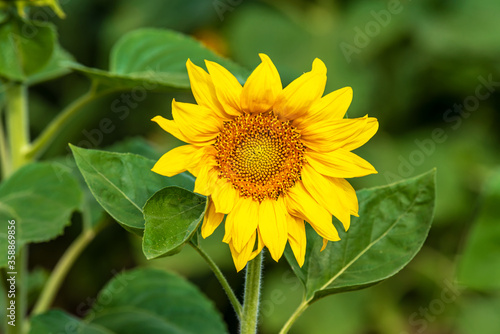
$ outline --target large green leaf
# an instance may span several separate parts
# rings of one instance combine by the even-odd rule
[[[473,226],[459,265],[458,276],[459,282],[469,287],[480,290],[500,289],[500,205],[500,171],[487,179],[487,183],[482,195],[482,204],[477,218]]]
[[[74,333],[83,334],[114,334],[114,332],[93,324],[88,324],[60,310],[50,310],[48,312],[34,316],[30,322],[30,334]]]
[[[143,252],[148,259],[156,258],[162,256],[172,255],[180,251],[196,232],[201,221],[206,208],[206,199],[202,196],[193,193],[184,189],[176,187],[167,187],[157,192],[149,199],[144,207],[144,218],[146,222],[143,240]]]
[[[348,232],[339,231],[342,240],[328,244],[325,250],[321,253],[322,239],[312,229],[308,227],[306,257],[304,265],[301,269],[288,249],[286,256],[294,271],[305,286],[307,300],[311,301],[331,294],[368,287],[392,276],[404,267],[418,252],[426,238],[432,222],[435,198],[435,170],[423,175],[386,186],[358,191],[358,199],[360,204],[359,218],[353,218],[351,226]]]
[[[90,68],[77,64],[71,65],[74,69],[86,75],[95,82],[97,90],[130,90],[134,89],[157,90],[187,89],[190,87],[186,67],[186,62],[189,57],[197,65],[203,65],[205,59],[215,61],[229,69],[242,83],[249,73],[243,68],[228,60],[216,55],[205,47],[199,42],[187,36],[173,31],[156,29],[138,29],[123,36],[114,46],[111,53],[109,71]]]
[[[39,71],[28,77],[26,83],[29,85],[34,85],[46,81],[54,79],[72,72],[68,66],[70,61],[73,61],[73,56],[57,45],[48,63]]]
[[[142,209],[147,200],[158,190],[167,186],[176,185],[190,190],[194,188],[194,178],[187,174],[182,174],[168,178],[157,174],[151,171],[155,161],[133,154],[126,154],[84,149],[71,145],[77,165],[92,193],[97,200],[108,213],[127,230],[142,235],[144,227],[144,221]]]
[[[162,270],[150,269],[138,269],[121,274],[116,277],[101,291],[93,309],[87,317],[91,324],[97,324],[116,333],[125,334],[155,334],[159,333],[166,334],[196,334],[200,333],[209,334],[215,334],[228,333],[220,315],[216,310],[214,306],[195,286],[178,276]]]
[[[51,59],[56,43],[56,37],[55,28],[50,24],[33,21],[29,22],[11,16],[11,19],[6,21],[0,25],[0,76],[10,80],[25,81],[30,75],[34,74],[45,67]]]
[[[17,249],[21,248],[23,244],[34,242],[43,242],[48,241],[62,234],[64,227],[69,224],[72,212],[80,208],[82,200],[82,193],[77,181],[70,173],[55,164],[47,163],[34,163],[21,168],[0,185],[0,249],[7,249],[7,241],[8,221],[15,220],[15,237]],[[0,268],[6,265],[7,257],[0,257]]]

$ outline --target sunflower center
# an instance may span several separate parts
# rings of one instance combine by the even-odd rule
[[[294,127],[290,125],[290,121],[282,122],[271,111],[254,115],[246,114],[224,123],[224,128],[218,136],[214,145],[217,151],[216,159],[219,170],[219,177],[228,179],[243,197],[250,197],[260,202],[267,198],[276,199],[282,195],[300,179],[300,173],[304,160],[304,147],[300,140],[300,135]]]

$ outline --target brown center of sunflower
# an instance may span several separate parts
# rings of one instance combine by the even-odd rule
[[[290,125],[290,121],[282,122],[271,111],[254,115],[244,114],[224,123],[224,128],[218,136],[214,145],[217,151],[216,159],[219,170],[219,176],[228,179],[243,197],[250,197],[260,202],[267,198],[276,199],[283,194],[300,179],[300,174],[304,160],[304,146],[300,140],[300,135],[294,127]]]

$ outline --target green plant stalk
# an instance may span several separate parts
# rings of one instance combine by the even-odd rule
[[[294,323],[298,318],[307,308],[310,304],[311,300],[310,299],[308,300],[304,300],[298,307],[290,317],[280,331],[279,334],[284,334],[288,333],[288,332]]]
[[[247,266],[245,282],[245,290],[243,312],[240,324],[240,334],[255,334],[257,329],[261,286],[262,266],[262,262],[263,256],[261,251]]]
[[[6,138],[4,131],[3,123],[1,115],[1,109],[0,111],[0,155],[2,174],[2,179],[6,179],[5,178],[9,173],[10,175],[10,168],[11,164],[10,161],[10,157],[8,153]]]
[[[191,242],[189,244],[196,250],[207,263],[219,281],[221,285],[226,293],[237,315],[238,319],[241,319],[243,310],[241,304],[238,300],[234,292],[227,281],[227,280],[217,265],[203,249]]]
[[[45,312],[51,305],[63,281],[72,265],[89,243],[95,238],[96,234],[95,230],[85,229],[73,242],[67,249],[56,265],[44,287],[44,288],[33,309],[32,314],[34,315]]]
[[[6,120],[7,124],[8,140],[10,147],[10,167],[7,175],[14,172],[25,164],[30,160],[25,154],[29,147],[29,123],[27,101],[27,87],[22,84],[12,82],[7,84],[6,85]]]
[[[49,125],[44,130],[37,139],[33,142],[26,155],[29,158],[33,159],[39,157],[49,146],[62,129],[76,116],[81,109],[83,107],[94,99],[99,96],[95,92],[95,87],[92,85],[88,92],[81,96],[64,109],[57,117],[53,119]]]

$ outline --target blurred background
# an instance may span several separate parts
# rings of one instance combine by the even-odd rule
[[[290,333],[388,334],[439,333],[500,333],[500,207],[500,93],[500,2],[493,0],[400,0],[383,1],[373,0],[306,1],[302,0],[113,0],[62,0],[61,4],[67,15],[67,19],[50,18],[59,28],[60,42],[82,65],[107,69],[112,45],[125,33],[140,27],[154,27],[172,29],[193,36],[218,53],[252,70],[260,61],[257,53],[263,52],[269,55],[279,70],[284,86],[310,68],[314,58],[322,58],[328,69],[327,93],[345,86],[354,88],[354,100],[348,112],[349,117],[372,116],[379,119],[380,129],[374,138],[356,152],[375,166],[379,174],[351,181],[356,189],[386,184],[419,174],[437,166],[437,204],[433,226],[422,250],[410,264],[395,277],[366,290],[329,297],[314,304],[297,321]],[[231,333],[237,333],[236,318],[221,288],[207,266],[192,250],[187,248],[174,257],[146,262],[141,250],[141,240],[111,221],[82,255],[70,272],[54,305],[82,317],[100,289],[116,272],[137,266],[164,267],[179,273],[200,287],[215,303],[227,322]],[[116,128],[100,140],[95,147],[134,152],[156,159],[179,142],[149,120],[158,114],[170,117],[171,98],[187,102],[193,99],[190,93],[158,94],[148,92],[147,98],[135,104],[125,118],[112,111],[111,106],[123,93],[105,97],[95,102],[61,134],[43,159],[52,159],[68,154],[67,144],[89,139],[85,134],[97,128],[103,117],[111,119]],[[266,261],[260,333],[277,333],[290,314],[300,302],[302,290],[283,257],[280,262]],[[36,136],[63,107],[88,89],[89,81],[79,74],[71,74],[57,80],[33,87],[31,91],[32,135]],[[79,216],[75,215],[73,223],[58,240],[31,246],[30,264],[36,272],[31,283],[34,293],[81,228]],[[242,294],[243,273],[236,274],[220,229],[202,244],[220,265],[232,285]]]

